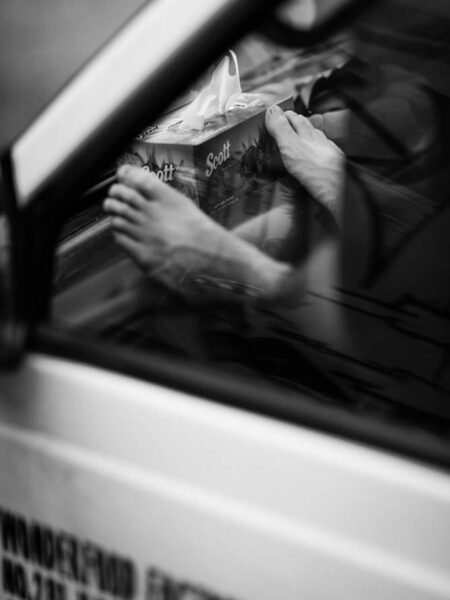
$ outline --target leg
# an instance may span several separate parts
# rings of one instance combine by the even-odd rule
[[[125,165],[118,170],[119,183],[112,186],[103,207],[112,217],[111,224],[116,241],[137,263],[143,271],[163,282],[173,289],[178,289],[184,293],[209,297],[213,294],[223,299],[255,300],[272,298],[283,294],[288,284],[290,269],[286,264],[275,261],[247,242],[221,227],[198,209],[187,197],[138,168]]]

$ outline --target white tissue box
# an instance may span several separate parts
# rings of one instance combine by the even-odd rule
[[[144,130],[119,159],[119,164],[132,164],[140,166],[185,194],[198,204],[211,217],[224,224],[228,224],[233,205],[249,196],[259,188],[273,181],[275,177],[269,163],[278,152],[274,141],[267,132],[264,125],[266,108],[272,104],[277,104],[285,110],[293,110],[293,98],[277,99],[261,95],[264,106],[257,106],[233,109],[208,121],[202,131],[187,129],[176,122],[176,114],[172,113],[156,124]]]

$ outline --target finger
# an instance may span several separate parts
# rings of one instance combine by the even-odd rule
[[[292,111],[287,111],[285,114],[287,119],[291,126],[299,136],[303,136],[303,135],[307,134],[313,130],[313,126],[307,118]]]
[[[320,129],[315,127],[315,125],[310,118],[298,114],[292,111],[287,111],[286,116],[289,122],[298,135],[299,137],[303,137],[304,139],[317,140],[324,142],[328,140],[326,136]]]
[[[265,123],[269,133],[275,140],[280,149],[287,145],[289,146],[297,140],[297,136],[285,114],[278,106],[272,106],[267,109]]]
[[[106,198],[102,205],[106,213],[116,216],[119,216],[125,219],[137,224],[142,220],[141,213],[137,211],[133,208],[121,201],[114,198]]]
[[[135,190],[123,184],[119,183],[116,183],[110,187],[108,192],[108,196],[119,199],[133,207],[140,210],[144,208],[146,204],[146,199],[144,198]]]
[[[120,183],[132,188],[141,194],[147,199],[153,199],[162,194],[167,186],[156,177],[151,175],[146,171],[140,168],[130,165],[122,165],[117,172],[117,176]]]

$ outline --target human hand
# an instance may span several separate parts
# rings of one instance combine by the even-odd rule
[[[315,128],[307,118],[292,111],[283,112],[278,106],[271,106],[266,113],[266,128],[276,141],[283,163],[288,173],[304,186],[313,197],[329,210],[339,225],[342,207],[342,188],[345,160],[345,155],[336,144],[327,138],[323,132]]]

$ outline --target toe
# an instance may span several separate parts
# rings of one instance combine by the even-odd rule
[[[142,250],[141,244],[137,241],[125,233],[115,231],[113,235],[115,241],[130,256],[139,266],[144,267],[144,256]]]
[[[120,183],[134,190],[135,192],[139,193],[147,199],[153,199],[160,193],[164,186],[163,183],[143,169],[130,165],[122,165],[117,172],[117,176]]]
[[[115,216],[119,216],[129,221],[138,223],[140,220],[140,213],[133,208],[124,202],[115,198],[107,197],[103,203],[103,207],[106,213]]]
[[[127,219],[120,216],[113,216],[111,220],[111,226],[114,233],[121,233],[125,234],[131,238],[138,241],[141,236],[139,227],[135,224],[131,222]]]
[[[147,202],[145,198],[134,189],[120,183],[116,183],[110,187],[108,193],[109,197],[116,198],[120,200],[128,205],[133,207],[138,210],[143,210]]]

